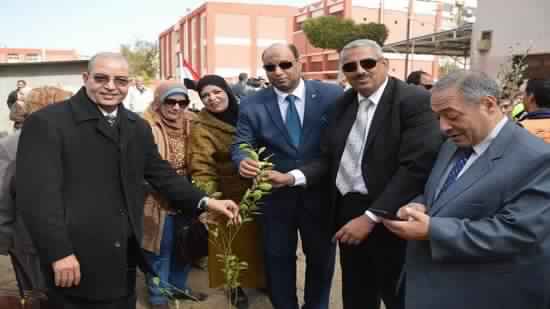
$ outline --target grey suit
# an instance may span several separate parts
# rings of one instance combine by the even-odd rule
[[[0,254],[6,254],[10,253],[18,279],[18,283],[23,290],[44,290],[45,286],[38,256],[35,248],[20,215],[17,212],[13,192],[13,179],[16,169],[16,155],[20,135],[19,131],[0,140]]]
[[[9,249],[11,248],[13,240],[13,234],[15,219],[15,214],[14,201],[10,191],[11,180],[15,173],[15,158],[20,131],[9,136],[5,137],[0,140],[0,254],[7,255]]]
[[[489,147],[457,181],[435,200],[435,192],[457,147],[448,141],[443,145],[422,196],[415,199],[427,206],[430,217],[429,241],[410,241],[407,252],[405,293],[407,309],[463,309],[513,309],[526,308],[533,309],[549,307],[550,265],[550,147],[515,124],[508,121]]]

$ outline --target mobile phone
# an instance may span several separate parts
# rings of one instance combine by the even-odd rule
[[[377,209],[369,209],[369,211],[376,215],[385,219],[399,221],[405,221],[394,214],[385,210]]]

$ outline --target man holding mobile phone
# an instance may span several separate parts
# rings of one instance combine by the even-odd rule
[[[388,75],[388,61],[377,43],[370,40],[357,40],[346,45],[340,53],[340,67],[352,87],[337,100],[321,135],[321,155],[319,159],[304,165],[298,169],[306,176],[302,182],[295,181],[291,184],[308,186],[325,182],[329,187],[330,206],[325,210],[333,220],[333,240],[339,242],[343,285],[343,301],[345,309],[379,309],[382,299],[387,309],[399,309],[403,306],[401,294],[396,295],[397,285],[404,260],[405,242],[389,232],[374,211],[381,211],[386,214],[395,214],[400,206],[411,200],[422,191],[442,141],[435,117],[429,106],[430,93],[415,86],[409,85]],[[272,178],[275,186],[286,184],[285,179],[292,176],[283,174]]]

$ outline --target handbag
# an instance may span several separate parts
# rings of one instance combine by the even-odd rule
[[[178,261],[184,264],[195,264],[200,259],[208,255],[208,232],[206,227],[199,219],[196,213],[190,214],[179,212],[174,216],[175,224],[175,256]],[[189,168],[189,138],[191,131],[190,121],[187,121],[186,128],[186,154],[185,158],[186,162],[186,168]]]
[[[175,256],[178,261],[184,264],[196,264],[197,261],[208,255],[208,232],[204,224],[196,217],[191,218],[184,214],[179,213],[174,217],[175,221]]]

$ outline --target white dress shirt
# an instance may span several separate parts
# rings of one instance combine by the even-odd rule
[[[357,98],[358,102],[363,103],[368,103],[364,100],[370,100],[370,104],[367,110],[368,118],[366,128],[366,130],[360,155],[358,159],[359,160],[364,157],[364,152],[367,139],[370,128],[375,112],[383,94],[388,83],[388,79],[387,77],[380,87],[372,94],[368,97],[364,97],[364,96],[358,93]],[[368,192],[362,173],[359,173],[358,179],[353,185],[352,192],[357,192],[367,194]],[[293,186],[305,186],[307,183],[305,176],[301,171],[297,170],[293,170],[289,172],[295,179]],[[365,213],[370,219],[376,222],[380,222],[376,215],[371,212],[367,210]]]
[[[461,177],[465,173],[467,169],[471,167],[478,158],[488,149],[492,142],[498,135],[506,123],[508,118],[504,117],[497,124],[490,133],[483,141],[476,145],[472,146],[473,151],[466,163],[458,175],[457,179]],[[436,197],[437,197],[454,164],[454,159],[446,169],[441,179],[436,191]]]
[[[113,111],[109,113],[110,112],[105,111],[100,105],[97,105],[100,111],[103,115],[103,116],[107,117],[105,116],[110,116],[114,118],[116,118],[118,113],[118,107]]]

